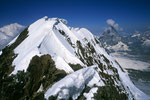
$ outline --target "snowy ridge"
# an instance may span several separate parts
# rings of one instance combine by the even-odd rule
[[[35,22],[28,27],[28,37],[20,44],[14,49],[15,54],[18,56],[14,59],[13,64],[15,67],[14,71],[10,74],[15,74],[20,70],[24,70],[26,71],[29,65],[31,59],[36,55],[40,56],[46,54],[48,54],[52,56],[52,58],[55,62],[56,68],[63,70],[70,75],[68,75],[64,78],[61,80],[57,82],[50,88],[49,88],[45,94],[45,98],[48,99],[50,95],[51,96],[53,95],[54,96],[58,95],[57,99],[67,99],[72,96],[72,99],[77,99],[85,87],[85,85],[91,87],[95,84],[98,86],[105,86],[105,77],[100,76],[99,72],[112,76],[117,74],[119,75],[118,79],[112,78],[115,86],[120,86],[123,92],[128,94],[128,99],[132,100],[133,98],[138,99],[145,99],[143,100],[150,98],[145,95],[145,94],[135,87],[131,81],[128,76],[120,67],[116,62],[105,50],[99,43],[97,43],[95,38],[92,34],[91,32],[84,28],[78,29],[80,28],[68,28],[66,25],[67,22],[65,20],[56,18],[50,18],[44,17]],[[88,97],[86,93],[83,94],[86,98],[90,100],[94,96],[91,92],[96,93],[98,89],[99,88],[93,87],[89,92],[90,96]],[[73,68],[68,64],[79,64],[83,67],[86,67],[74,72]],[[94,66],[100,66],[98,67],[89,67],[93,65]],[[117,69],[117,71],[116,72],[113,70]],[[103,68],[98,68],[101,67]]]
[[[14,64],[16,66],[14,72],[13,70],[12,74],[16,74],[18,70],[26,70],[33,56],[38,55],[40,56],[42,54],[49,54],[57,61],[59,61],[55,58],[59,58],[56,56],[61,56],[64,61],[62,62],[73,63],[78,63],[82,65],[84,64],[79,60],[79,59],[75,57],[74,51],[72,48],[59,32],[57,30],[53,29],[53,25],[57,23],[58,23],[59,20],[55,19],[56,18],[48,19],[45,17],[41,19],[32,24],[28,29],[29,33],[28,32],[28,37],[14,50],[16,54],[19,54],[13,62],[13,66]],[[73,69],[69,68],[70,70],[66,72],[68,73],[73,71],[71,70]],[[62,69],[58,66],[56,67]],[[59,64],[55,64],[57,65]]]
[[[99,84],[98,83],[102,82],[102,81],[99,76],[97,72],[94,69],[95,66],[92,67],[84,68],[71,74],[67,76],[63,79],[56,83],[49,89],[47,91],[45,94],[45,98],[48,99],[49,96],[58,94],[58,99],[69,99],[70,95],[73,99],[73,100],[77,99],[77,98],[83,90],[84,89],[86,85],[91,87],[95,84],[101,85],[101,86],[105,83]],[[93,98],[88,97],[86,97],[90,100]]]

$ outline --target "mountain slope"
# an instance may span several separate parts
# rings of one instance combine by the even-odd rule
[[[19,24],[15,23],[13,24],[7,25],[2,27],[1,29],[0,27],[0,50],[4,48],[9,42],[21,32],[25,27]]]
[[[19,93],[18,97],[14,97],[16,99],[38,99],[43,100],[44,98],[52,100],[59,99],[79,99],[77,100],[92,99],[125,99],[123,100],[130,99],[128,100],[137,99],[148,99],[149,97],[147,96],[137,88],[134,85],[129,78],[127,74],[118,64],[101,46],[98,40],[93,36],[91,32],[84,28],[68,28],[66,25],[67,21],[63,19],[53,18],[44,17],[35,22],[25,29],[11,45],[3,49],[0,59],[3,62],[0,62],[0,75],[1,81],[0,88],[2,88],[0,98],[4,99],[9,98],[8,94],[13,97],[14,93],[15,94]],[[6,89],[11,92],[4,91]],[[19,89],[17,87],[19,83]]]

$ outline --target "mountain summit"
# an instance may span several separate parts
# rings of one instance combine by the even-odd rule
[[[46,99],[52,100],[59,99],[87,100],[85,99],[91,100],[95,99],[96,100],[103,99],[107,100],[111,98],[111,99],[124,100],[143,99],[145,100],[150,98],[142,92],[137,88],[134,85],[124,70],[101,46],[99,41],[95,38],[91,32],[84,28],[70,28],[66,25],[67,21],[63,19],[55,18],[51,18],[45,17],[38,20],[25,29],[16,39],[11,42],[11,44],[3,49],[0,58],[0,96],[1,99],[11,99],[15,100],[20,99],[31,99],[35,100],[39,99],[42,100]]]
[[[102,44],[103,45],[105,49],[107,49],[108,52],[121,51],[129,51],[129,49],[128,45],[125,41],[125,40],[113,26],[111,26],[107,27],[104,31],[104,33],[99,36],[99,39]]]
[[[117,44],[120,40],[121,41],[122,38],[117,31],[113,26],[110,26],[105,29],[103,34],[101,36],[100,34],[100,39],[102,43],[105,42],[107,43],[105,44],[113,45]]]

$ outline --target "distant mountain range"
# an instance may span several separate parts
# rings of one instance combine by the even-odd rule
[[[20,32],[24,30],[25,26],[23,26],[17,23],[12,23],[14,24],[7,25],[0,28],[0,52],[1,50],[2,49],[13,39],[18,35],[19,35]]]
[[[113,26],[110,26],[104,30],[104,33],[100,34],[100,36],[98,37],[104,47],[107,51],[111,53],[112,52],[125,52],[132,55],[139,55],[145,57],[143,56],[147,56],[149,60],[150,52],[150,29],[148,29],[144,32],[137,32],[129,36],[124,37],[124,36],[117,31]]]
[[[127,38],[129,45],[130,43],[130,48],[136,52],[132,52],[133,54],[137,54],[141,55],[139,54],[148,55],[150,56],[150,29],[146,29],[148,30],[145,30],[145,32],[137,32],[129,37],[127,37],[128,39]]]

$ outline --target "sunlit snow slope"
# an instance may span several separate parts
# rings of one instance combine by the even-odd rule
[[[100,94],[101,88],[109,86],[115,88],[114,91],[117,91],[118,95],[122,95],[126,97],[131,100],[133,99],[141,100],[145,100],[150,97],[147,96],[137,88],[133,84],[128,76],[121,67],[117,63],[101,46],[100,42],[95,38],[91,32],[84,28],[70,28],[66,25],[67,21],[63,19],[53,18],[44,17],[35,22],[28,27],[28,35],[26,39],[13,50],[17,56],[13,61],[13,65],[15,66],[14,71],[10,74],[16,74],[20,70],[24,70],[26,71],[33,56],[37,55],[40,56],[46,54],[51,55],[55,63],[57,69],[64,70],[68,75],[66,77],[52,85],[45,93],[45,98],[47,99],[51,96],[55,96],[59,99],[67,99],[71,98],[74,99],[78,99],[82,96],[88,100],[95,99]],[[75,71],[71,65],[75,65],[80,64],[83,68],[77,71]],[[91,89],[87,93],[83,91],[88,87]],[[106,92],[110,92],[107,89]]]

